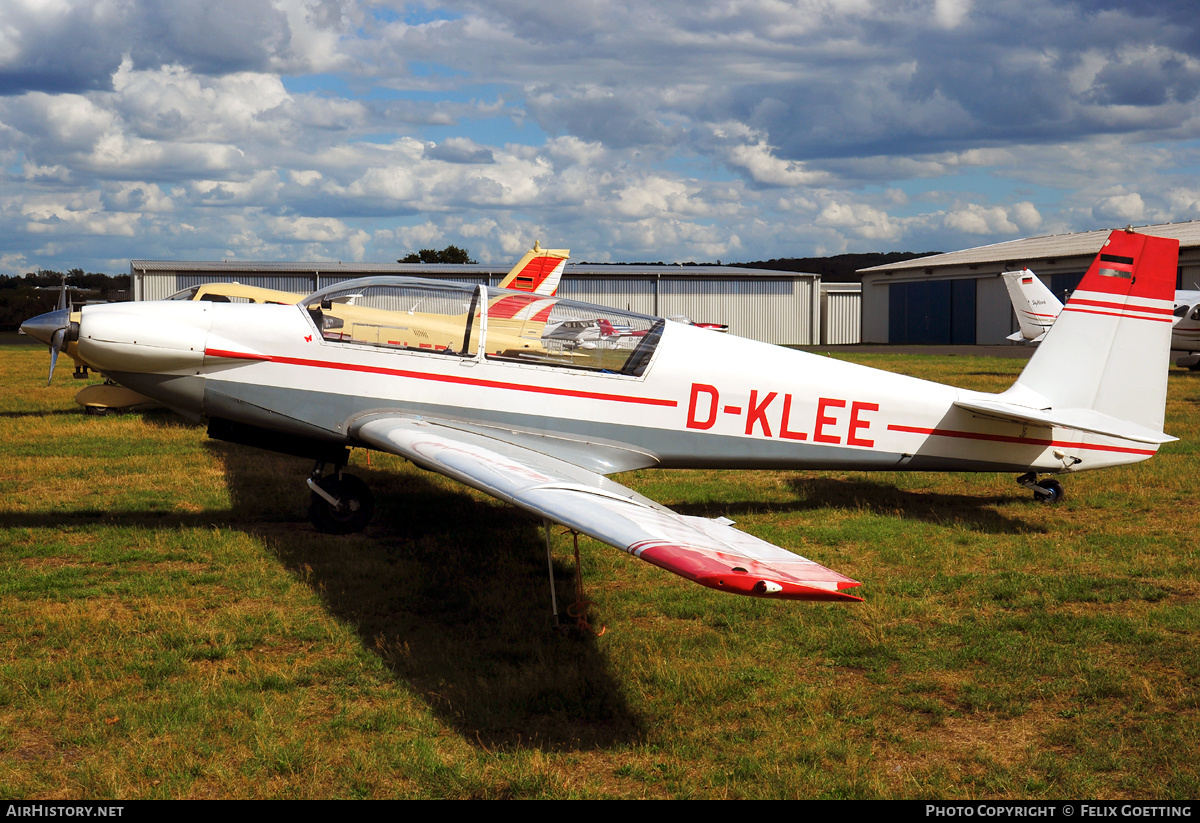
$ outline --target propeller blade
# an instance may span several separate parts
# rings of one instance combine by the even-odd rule
[[[59,352],[65,350],[65,346],[66,328],[60,328],[53,332],[50,345],[50,351],[51,359],[49,373],[47,383],[47,387],[51,384]]]
[[[57,360],[58,353],[65,350],[67,341],[67,332],[70,325],[70,311],[64,308],[37,316],[28,320],[21,324],[21,331],[37,340],[46,344],[50,347],[51,357],[51,363],[47,386],[50,382]]]

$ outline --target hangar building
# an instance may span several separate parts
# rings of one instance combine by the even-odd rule
[[[1017,326],[1001,273],[1026,268],[1033,270],[1062,301],[1077,285],[1112,230],[1104,230],[1029,238],[859,270],[862,275],[862,342],[924,344],[1003,344]],[[1181,240],[1177,288],[1200,288],[1200,220],[1136,227],[1136,232]]]
[[[819,275],[724,266],[592,265],[567,263],[559,289],[559,296],[665,317],[683,315],[695,321],[728,324],[730,333],[778,344],[811,345],[822,344],[822,289]],[[496,286],[512,267],[486,265],[220,261],[210,262],[131,260],[130,273],[134,300],[160,300],[179,290],[204,283],[237,281],[242,284],[307,294],[331,284],[359,277],[388,274],[431,277]],[[840,339],[852,335],[857,343],[857,307],[845,308],[858,295],[837,293],[831,297],[841,319],[831,332]]]

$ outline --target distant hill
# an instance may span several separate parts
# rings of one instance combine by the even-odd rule
[[[889,264],[941,253],[936,251],[920,252],[855,253],[837,255],[829,257],[784,258],[742,263],[731,263],[730,266],[811,273],[819,274],[824,282],[860,282],[860,277],[856,272],[860,269]]]

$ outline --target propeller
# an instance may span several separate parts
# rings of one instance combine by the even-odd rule
[[[78,338],[78,324],[70,321],[70,305],[68,300],[66,284],[64,279],[55,311],[49,312],[30,319],[21,324],[20,331],[49,346],[51,358],[47,386],[51,383],[59,353],[65,351],[67,343]]]

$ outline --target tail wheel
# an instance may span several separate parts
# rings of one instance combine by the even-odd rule
[[[1035,490],[1034,496],[1036,500],[1043,503],[1050,504],[1060,503],[1064,499],[1065,493],[1063,487],[1059,482],[1052,479],[1047,479],[1041,481],[1036,484],[1037,489],[1045,490],[1042,492]]]
[[[318,494],[312,493],[309,512],[312,524],[317,531],[329,534],[348,534],[360,532],[365,528],[373,516],[374,506],[373,494],[365,483],[353,475],[343,473],[326,476],[317,482],[321,489],[339,501],[335,507]]]

